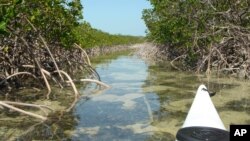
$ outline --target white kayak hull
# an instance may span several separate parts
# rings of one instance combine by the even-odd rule
[[[206,85],[200,85],[197,91],[197,92],[190,109],[184,123],[182,127],[178,132],[176,138],[177,136],[177,141],[199,141],[203,140],[212,141],[220,140],[221,141],[225,141],[229,140],[229,134],[224,125],[210,97],[210,95],[205,86]],[[217,137],[221,139],[216,139]]]

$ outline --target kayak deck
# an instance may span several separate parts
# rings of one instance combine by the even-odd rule
[[[210,95],[205,85],[200,85],[196,93],[196,95],[194,99],[190,109],[184,123],[182,127],[177,133],[176,137],[178,141],[229,141],[229,133],[226,129],[210,97]]]
[[[216,128],[208,127],[202,127],[195,126],[191,127],[186,127],[179,130],[176,136],[178,140],[179,141],[229,141],[229,133],[228,131]]]

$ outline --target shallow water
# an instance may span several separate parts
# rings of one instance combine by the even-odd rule
[[[76,107],[74,114],[78,120],[75,130],[71,139],[76,140],[107,141],[105,140],[120,141],[133,141],[174,140],[176,132],[182,125],[189,108],[195,95],[196,90],[201,83],[206,84],[209,90],[218,92],[212,99],[227,129],[228,129],[230,124],[250,124],[250,93],[249,95],[250,86],[248,82],[239,81],[233,78],[229,78],[207,77],[203,75],[196,75],[190,72],[186,73],[174,71],[169,68],[169,64],[159,64],[147,63],[141,59],[133,55],[121,55],[112,60],[107,57],[95,64],[97,72],[100,74],[102,81],[110,85],[110,89],[99,92],[91,91],[92,85],[87,89],[81,91],[84,96],[88,96],[88,100],[83,99]]]
[[[132,54],[126,52],[118,55],[110,55],[102,56],[92,59],[93,63],[103,82],[109,84],[112,88],[97,91],[95,84],[90,84],[84,87],[78,84],[82,97],[72,112],[68,113],[58,111],[49,117],[49,120],[44,123],[40,123],[31,117],[9,114],[0,111],[0,139],[7,140],[56,140],[111,141],[174,141],[176,132],[182,125],[195,95],[197,89],[200,84],[205,84],[210,91],[216,91],[217,93],[212,99],[227,129],[229,129],[229,124],[250,124],[250,85],[249,81],[240,81],[234,78],[228,78],[216,76],[207,76],[190,72],[181,72],[171,70],[168,62],[157,64],[145,61]],[[72,93],[71,88],[62,90],[58,88],[53,88],[54,97],[51,103],[56,103],[57,107],[67,106],[68,101],[63,99]],[[25,93],[35,94],[34,91]],[[47,102],[42,100],[41,103]]]

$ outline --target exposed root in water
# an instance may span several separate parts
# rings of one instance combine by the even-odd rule
[[[61,70],[59,70],[59,72],[65,75],[69,81],[68,81],[71,85],[74,91],[76,97],[80,96],[79,95],[79,93],[74,83],[69,75],[65,72]],[[56,70],[55,72],[57,72]]]
[[[92,82],[97,83],[97,84],[105,87],[106,88],[110,88],[110,86],[100,81],[91,79],[80,79],[80,81],[85,82]]]
[[[174,64],[174,62],[182,58],[185,58],[186,55],[182,55],[180,56],[179,56],[174,59],[170,62],[171,66],[177,70],[181,71],[181,69]]]
[[[65,75],[69,81],[68,82],[70,83],[72,88],[73,88],[74,92],[74,100],[70,107],[65,111],[70,111],[75,105],[78,99],[79,95],[79,93],[74,83],[69,75],[65,72],[61,70],[59,70],[60,72],[58,73],[61,73]]]
[[[45,95],[47,99],[51,99],[50,95],[52,94],[52,84],[60,86],[62,88],[63,88],[69,85],[63,86],[67,82],[63,79],[67,78],[70,87],[72,87],[73,91],[74,100],[66,110],[66,111],[70,111],[74,106],[78,100],[80,94],[79,93],[73,80],[77,80],[74,75],[77,71],[82,70],[86,73],[86,78],[78,81],[93,82],[106,88],[110,88],[108,85],[100,81],[100,77],[96,71],[91,67],[91,63],[89,58],[85,50],[75,43],[72,48],[67,49],[61,47],[55,43],[47,43],[45,39],[36,27],[23,15],[19,18],[22,20],[22,24],[26,24],[30,26],[33,31],[25,33],[18,32],[11,27],[8,27],[9,32],[12,33],[9,37],[4,36],[4,38],[0,40],[0,87],[2,92],[0,94],[7,94],[11,93],[13,95],[21,88],[29,88],[42,89],[46,88],[47,90]],[[24,110],[13,106],[14,105],[23,107],[24,106],[33,107],[38,108],[44,112],[46,116],[49,115],[43,109],[45,108],[53,110],[48,106],[31,104],[23,102],[10,101],[13,100],[7,98],[3,101],[0,101],[0,105],[2,106],[19,112],[39,119],[46,120],[47,117],[43,116],[30,112]],[[31,82],[34,78],[35,82]]]
[[[48,114],[44,109],[48,109],[48,110],[52,111],[54,110],[49,107],[45,105],[30,104],[28,103],[15,102],[11,101],[1,101],[7,104],[14,105],[25,106],[30,107],[34,107],[39,109],[44,112],[45,115],[49,115]]]
[[[11,105],[4,102],[5,101],[0,101],[0,105],[4,107],[8,108],[21,113],[34,117],[42,120],[47,120],[47,118],[43,116],[30,112],[26,111],[16,107],[12,106]],[[31,106],[30,104],[29,106]]]

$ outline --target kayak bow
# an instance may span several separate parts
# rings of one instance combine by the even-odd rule
[[[192,104],[184,123],[182,127],[177,133],[176,137],[178,141],[229,141],[229,133],[226,129],[210,97],[210,95],[205,85],[200,85],[198,89],[195,97]]]

